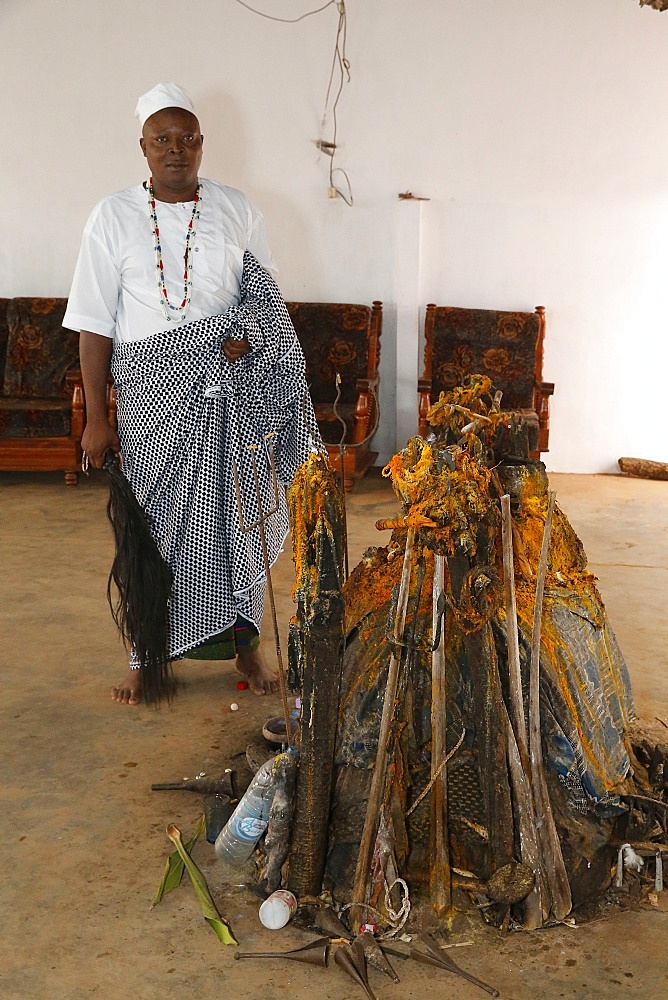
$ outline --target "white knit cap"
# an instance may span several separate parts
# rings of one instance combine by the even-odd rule
[[[174,83],[159,83],[151,90],[139,98],[135,111],[135,115],[138,119],[142,128],[146,120],[152,115],[166,108],[180,108],[195,114],[193,102],[182,87]]]

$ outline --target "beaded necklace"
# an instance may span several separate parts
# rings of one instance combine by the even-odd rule
[[[192,249],[200,216],[201,184],[198,180],[192,213],[188,226],[186,236],[184,260],[184,296],[181,304],[177,306],[170,303],[165,282],[164,272],[157,215],[156,202],[154,195],[152,177],[150,177],[147,187],[148,203],[153,235],[158,286],[162,311],[168,321],[177,321],[185,317],[189,309],[192,291]]]

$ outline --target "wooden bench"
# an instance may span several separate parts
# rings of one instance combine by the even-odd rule
[[[76,485],[82,457],[80,442],[85,422],[85,404],[78,359],[78,334],[61,326],[67,302],[65,298],[14,298],[0,301],[0,471],[63,471],[68,485]],[[383,304],[288,302],[288,309],[306,358],[307,378],[320,430],[335,468],[340,471],[342,451],[345,488],[350,490],[378,456],[369,445],[378,422],[378,371]],[[108,404],[110,420],[115,416],[115,395],[110,382]],[[333,411],[337,395],[337,373],[340,377],[340,395],[336,408],[343,425]]]

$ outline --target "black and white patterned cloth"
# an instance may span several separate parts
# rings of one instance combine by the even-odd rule
[[[289,530],[285,487],[311,452],[324,450],[306,385],[304,357],[280,291],[268,273],[249,252],[245,252],[240,303],[222,315],[205,318],[133,343],[115,345],[111,369],[116,384],[123,470],[151,522],[158,547],[174,574],[174,584],[170,607],[170,653],[174,659],[233,624],[239,613],[260,629],[266,581],[260,528],[243,531],[240,513],[246,528],[263,518],[270,565],[277,559]],[[252,351],[233,363],[228,362],[221,347],[225,338],[248,338]],[[278,488],[271,473],[270,452],[274,456]]]

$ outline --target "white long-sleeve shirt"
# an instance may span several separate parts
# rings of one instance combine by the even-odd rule
[[[244,251],[249,250],[275,277],[276,267],[267,242],[263,216],[242,191],[201,178],[200,217],[193,246],[192,291],[190,307],[184,319],[167,321],[162,310],[156,270],[156,258],[146,189],[141,183],[102,200],[92,212],[85,227],[63,326],[75,330],[85,330],[111,338],[121,343],[141,340],[160,331],[177,328],[180,324],[225,312],[230,306],[238,303]],[[179,306],[184,296],[184,257],[187,231],[194,203],[190,201],[177,203],[156,202],[162,256],[166,286],[170,302]]]

